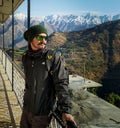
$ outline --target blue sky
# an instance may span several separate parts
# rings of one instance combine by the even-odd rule
[[[38,17],[45,16],[53,14],[74,14],[79,15],[84,12],[92,12],[100,14],[107,14],[111,15],[116,14],[120,14],[120,0],[43,0],[31,0],[31,16],[36,16]],[[17,12],[21,12],[26,14],[27,12],[27,0],[25,0],[21,5],[16,11]]]

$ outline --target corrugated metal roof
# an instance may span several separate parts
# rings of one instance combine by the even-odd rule
[[[0,0],[0,23],[3,23],[10,17],[8,16],[12,14],[12,1],[14,1],[14,11],[17,9],[24,0]]]

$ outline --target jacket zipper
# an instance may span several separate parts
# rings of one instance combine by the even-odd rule
[[[36,82],[35,75],[34,71],[35,73],[34,68],[34,61],[32,61],[33,74],[34,80],[34,91],[33,89],[34,93],[35,95],[36,93]]]

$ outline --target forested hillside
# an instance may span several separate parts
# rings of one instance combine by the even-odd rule
[[[48,46],[54,49],[59,52],[61,52],[63,56],[64,56],[66,61],[66,65],[70,74],[77,74],[86,78],[93,80],[102,84],[103,84],[103,87],[101,87],[96,90],[95,89],[89,90],[91,91],[104,99],[117,106],[120,107],[120,20],[116,20],[118,21],[113,21],[102,24],[92,28],[81,31],[67,32],[57,33],[53,33],[49,38],[48,42]],[[15,60],[19,60],[17,62],[19,65],[21,62],[21,55],[17,54],[16,53]],[[19,50],[18,48],[17,53],[19,52],[20,54],[20,48]],[[24,51],[24,48],[21,49]]]
[[[114,21],[105,23],[97,26],[93,28],[82,31],[79,31],[67,33],[54,33],[51,37],[49,41],[49,45],[53,48],[54,48],[58,51],[62,51],[62,53],[66,59],[67,66],[70,73],[78,74],[87,78],[103,84],[103,87],[98,89],[97,93],[99,96],[120,107],[120,96],[119,98],[120,92],[120,20],[116,21]]]

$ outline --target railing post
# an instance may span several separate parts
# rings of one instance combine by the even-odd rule
[[[3,37],[2,44],[3,42],[2,47],[2,64],[3,62],[3,57],[4,45],[4,24],[2,24],[3,28]],[[2,18],[5,16],[3,15],[2,14],[3,17]]]
[[[14,59],[14,0],[12,0],[12,90],[13,92],[14,80],[14,63],[13,65]],[[11,120],[12,122],[13,128],[16,128],[16,124],[14,118],[14,116]]]
[[[30,26],[30,9],[31,11],[30,6],[30,0],[28,0],[28,5],[27,9],[28,13],[27,11],[28,17],[27,15],[28,19],[28,29]]]
[[[14,79],[14,64],[13,66],[14,58],[14,0],[12,0],[12,90],[13,92]]]
[[[3,51],[5,54],[5,48],[4,35],[4,22],[3,24]],[[6,55],[5,57],[5,73],[6,71]],[[4,16],[3,17],[4,19]],[[3,55],[2,54],[2,56],[3,56]]]
[[[3,26],[3,52],[5,47],[4,43],[4,22],[2,26]]]

